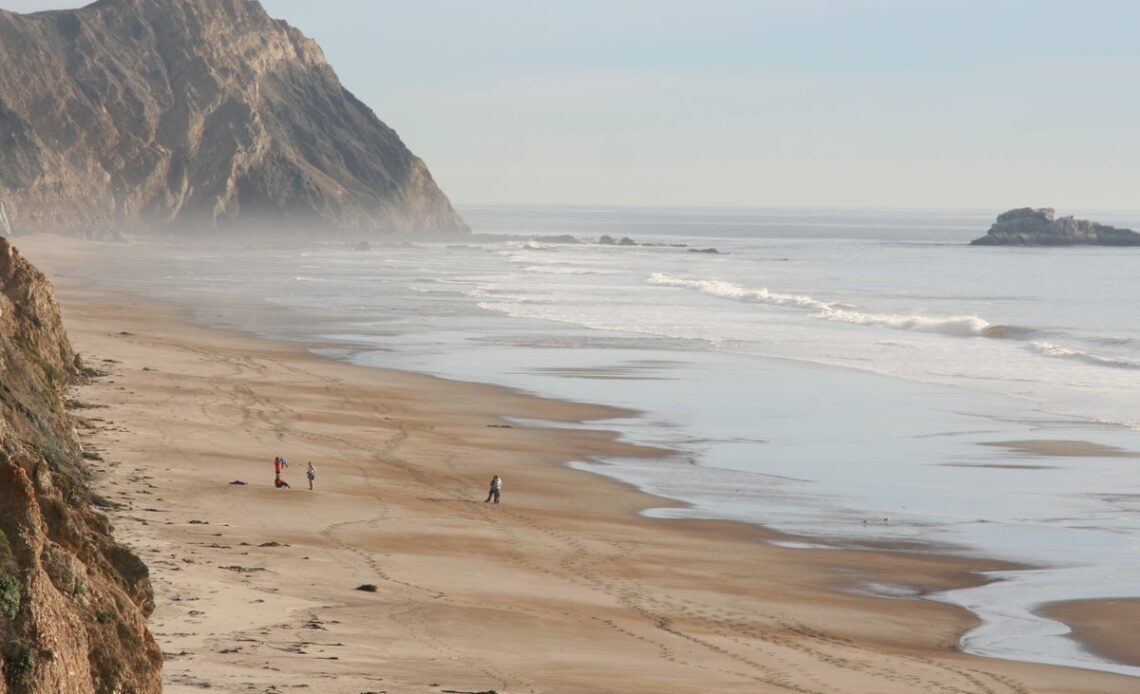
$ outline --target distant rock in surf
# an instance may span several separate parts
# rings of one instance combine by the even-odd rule
[[[971,245],[1061,246],[1088,245],[1121,246],[1140,246],[1140,234],[1130,230],[1117,228],[1086,220],[1078,220],[1071,216],[1056,219],[1053,208],[1021,208],[1008,211],[1000,215],[984,237],[971,241]]]
[[[612,237],[608,235],[604,235],[600,237],[598,244],[606,245],[636,246],[641,245],[628,237],[624,237],[619,240],[616,240]]]
[[[563,235],[551,236],[535,237],[536,239],[547,243],[564,244],[580,244],[581,240],[571,235],[565,234]]]

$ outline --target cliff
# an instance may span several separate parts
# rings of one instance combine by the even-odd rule
[[[1052,208],[1019,208],[1000,214],[985,236],[971,241],[972,245],[1064,246],[1081,245],[1140,246],[1140,234],[1130,230],[1117,228],[1085,220],[1076,220],[1072,216],[1056,219]]]
[[[103,233],[109,230],[141,231],[172,227],[185,232],[255,226],[259,228],[353,232],[466,232],[467,228],[425,166],[375,114],[342,86],[318,45],[284,22],[272,19],[256,0],[102,0],[81,9],[21,15],[0,10],[0,195],[15,231]]]
[[[0,657],[3,661],[0,694],[116,692],[135,693],[160,691],[161,653],[147,629],[146,620],[154,606],[147,568],[133,553],[113,540],[108,520],[91,508],[79,444],[63,406],[63,389],[82,376],[79,363],[66,336],[49,281],[0,238]]]

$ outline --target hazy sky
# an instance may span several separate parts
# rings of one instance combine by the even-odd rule
[[[457,202],[664,204],[670,205],[976,207],[1140,208],[1140,3],[1131,0],[503,0],[262,0],[267,9],[319,41],[345,85],[376,111],[429,166],[440,186]],[[80,6],[82,2],[0,0],[0,7],[19,11]]]

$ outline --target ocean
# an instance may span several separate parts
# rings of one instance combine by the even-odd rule
[[[677,453],[665,460],[580,460],[573,465],[636,484],[649,492],[687,502],[687,507],[649,510],[651,516],[739,519],[800,536],[804,547],[907,547],[1016,561],[1029,568],[998,573],[988,586],[924,597],[967,606],[983,619],[961,644],[975,654],[1139,674],[1139,668],[1108,662],[1080,650],[1063,626],[1033,614],[1045,602],[1140,595],[1140,326],[1134,305],[1140,249],[970,247],[968,241],[984,234],[996,211],[799,210],[588,208],[470,206],[460,210],[477,235],[465,241],[374,244],[367,251],[339,241],[298,246],[134,244],[110,266],[92,267],[88,274],[108,286],[193,306],[201,323],[303,342],[320,354],[361,364],[499,384],[546,396],[626,407],[640,415],[601,423],[631,441],[665,446]],[[1090,441],[1071,456],[1035,456],[1023,441]],[[1140,213],[1077,211],[1078,216],[1140,229]],[[917,597],[909,587],[874,584],[855,589],[900,599]]]

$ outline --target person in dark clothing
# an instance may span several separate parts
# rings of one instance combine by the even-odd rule
[[[484,503],[490,502],[492,501],[497,504],[500,503],[502,484],[502,480],[499,475],[495,474],[491,481],[488,496]]]

